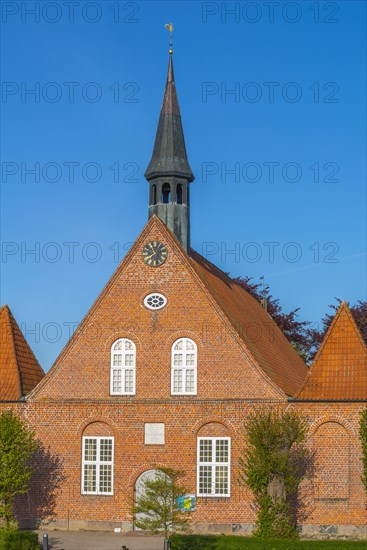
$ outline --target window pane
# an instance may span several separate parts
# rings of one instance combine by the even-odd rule
[[[194,354],[190,354],[190,353],[186,355],[186,366],[194,366]]]
[[[120,354],[114,354],[113,359],[113,365],[116,366],[122,366],[122,355]]]
[[[113,370],[113,392],[121,392],[122,390],[122,374],[121,370]]]
[[[100,442],[100,461],[105,462],[111,462],[112,460],[112,440],[110,439],[101,439]]]
[[[133,350],[133,346],[132,342],[128,341],[125,341],[125,350]]]
[[[83,486],[83,490],[86,492],[95,492],[96,490],[96,465],[89,464],[85,464],[84,467],[83,481],[84,480]]]
[[[125,392],[132,393],[133,391],[133,369],[126,369],[125,372]]]
[[[182,370],[180,369],[174,369],[174,378],[173,391],[176,392],[182,392]]]
[[[228,440],[217,440],[216,443],[216,462],[228,462]]]
[[[194,346],[192,342],[187,340],[186,343],[186,350],[193,350],[194,348]]]
[[[100,467],[99,478],[99,492],[101,493],[112,492],[112,466],[110,465],[101,465]]]
[[[84,440],[84,460],[89,461],[96,461],[97,445],[96,439],[89,439],[89,438]]]
[[[181,354],[176,354],[175,352],[174,357],[174,366],[182,366],[183,362],[183,355]]]
[[[221,494],[223,495],[228,494],[228,466],[216,466],[215,469],[215,493],[217,494]]]
[[[194,369],[187,369],[186,372],[186,387],[185,391],[189,393],[194,393],[195,389],[194,385],[195,387],[194,381],[195,383],[194,376]]]
[[[123,342],[121,341],[119,341],[115,344],[114,349],[115,350],[122,350],[123,348]]]
[[[125,366],[133,366],[134,362],[133,364],[133,354],[126,354],[125,357]]]
[[[180,340],[180,341],[176,343],[174,349],[177,350],[182,350],[183,348],[183,340]]]
[[[212,492],[212,467],[210,466],[200,466],[199,469],[199,494],[211,494]]]
[[[208,439],[204,439],[206,440],[200,440],[200,444],[199,459],[200,462],[212,462],[212,440]]]

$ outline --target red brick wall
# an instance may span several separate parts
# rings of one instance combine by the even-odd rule
[[[166,401],[113,404],[106,402],[66,403],[31,403],[15,407],[36,430],[38,436],[50,447],[52,454],[63,457],[65,473],[69,478],[64,482],[62,493],[58,495],[55,512],[57,518],[63,520],[114,521],[118,522],[131,521],[131,506],[135,481],[142,472],[158,465],[163,465],[186,470],[187,474],[186,482],[196,494],[196,436],[230,436],[232,449],[231,464],[231,498],[197,498],[197,511],[192,514],[193,522],[200,524],[252,524],[255,520],[252,495],[248,490],[238,484],[237,460],[244,445],[242,427],[247,415],[254,412],[254,404],[241,401],[193,401],[181,400],[174,404]],[[317,482],[310,480],[303,483],[302,492],[305,507],[302,511],[302,524],[362,525],[366,523],[366,498],[360,479],[361,472],[360,447],[358,436],[358,423],[363,404],[291,404],[292,408],[307,416],[310,427],[309,445],[316,450],[316,480],[321,478],[319,467],[323,467],[322,476],[324,487],[322,494],[316,492]],[[115,435],[114,469],[114,496],[81,495],[81,446],[83,433],[90,435]],[[144,423],[148,422],[165,422],[165,445],[144,445]],[[340,484],[339,470],[342,474],[343,485],[348,472],[349,482],[347,497],[342,484],[335,490],[335,483]],[[330,468],[330,488],[327,487],[328,474],[325,468]],[[332,440],[336,438],[335,448],[338,452],[334,454]],[[347,441],[350,451],[346,453]]]
[[[315,474],[314,479],[303,484],[308,503],[308,515],[306,524],[367,525],[367,497],[360,479],[362,473],[361,450],[359,435],[359,426],[360,414],[367,404],[359,403],[299,403],[294,406],[300,414],[306,415],[310,424],[309,445],[315,452]]]

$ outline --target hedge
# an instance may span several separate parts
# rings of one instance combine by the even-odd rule
[[[40,546],[38,542],[38,537],[37,533],[32,532],[28,531],[6,530],[0,530],[0,550],[40,550]]]
[[[211,535],[179,535],[175,534],[170,537],[171,550],[216,550],[218,541],[220,537]]]
[[[252,537],[234,536],[195,535],[174,535],[170,536],[171,550],[263,550],[294,550],[298,549],[309,550],[355,550],[360,549],[366,550],[366,541],[347,541],[343,540],[327,541],[307,541],[265,540],[259,539]]]

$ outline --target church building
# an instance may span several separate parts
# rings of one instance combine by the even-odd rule
[[[367,348],[345,302],[340,307],[310,370],[260,303],[214,265],[190,247],[190,187],[195,179],[187,155],[170,51],[167,79],[152,156],[145,173],[149,186],[148,222],[86,315],[48,373],[44,374],[6,305],[0,311],[1,328],[0,389],[0,410],[11,408],[33,427],[44,446],[45,467],[40,469],[30,492],[18,502],[20,526],[46,525],[64,529],[134,529],[131,503],[145,476],[154,475],[154,468],[165,466],[186,471],[185,483],[195,497],[195,509],[190,512],[195,530],[250,534],[256,519],[252,493],[239,482],[238,460],[245,445],[243,425],[259,406],[294,410],[307,417],[309,425],[308,443],[315,452],[314,478],[303,481],[302,534],[310,536],[367,537],[366,495],[362,483],[361,447],[358,435],[360,414],[367,404]],[[48,481],[46,465],[56,461],[62,475],[48,506],[42,506]]]

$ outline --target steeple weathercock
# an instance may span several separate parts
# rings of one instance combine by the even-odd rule
[[[165,223],[188,252],[190,248],[189,192],[189,185],[194,178],[187,156],[180,112],[175,85],[172,55],[172,42],[170,42],[170,52],[167,79],[158,125],[152,157],[145,174],[150,185],[149,204],[149,219],[154,213]]]
[[[174,29],[172,21],[171,23],[165,25],[165,29],[168,30],[169,30],[170,34],[169,51],[170,54],[174,53],[173,52],[173,39],[172,34]]]

